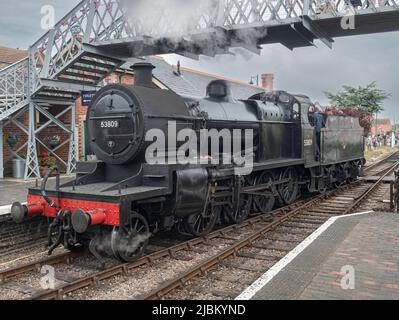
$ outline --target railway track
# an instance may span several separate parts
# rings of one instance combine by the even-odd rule
[[[174,299],[215,298],[232,299],[236,297],[261,274],[271,268],[278,260],[265,253],[273,250],[282,252],[286,255],[304,240],[329,218],[318,215],[332,212],[334,216],[341,215],[346,215],[361,207],[372,194],[377,191],[384,179],[399,168],[399,159],[394,164],[383,170],[380,178],[374,183],[362,190],[364,184],[359,185],[361,193],[357,196],[355,189],[345,193],[344,197],[338,193],[317,204],[322,208],[315,209],[307,204],[296,209],[284,217],[274,222],[270,225],[255,232],[246,238],[233,244],[223,252],[196,266],[185,273],[169,281],[143,297],[144,300]],[[252,272],[255,276],[249,281],[236,284],[243,271]],[[269,263],[267,269],[261,268],[260,269],[245,267],[245,261],[251,260],[257,265],[264,265],[265,261]],[[296,229],[301,229],[300,234],[304,231],[302,239],[298,239],[298,233],[292,233]],[[285,234],[284,239],[278,235]],[[286,228],[291,229],[291,234],[289,230],[282,230]],[[196,278],[200,278],[200,281],[195,282]],[[258,249],[255,254],[252,249]],[[222,289],[217,288],[222,283]]]
[[[399,153],[398,151],[394,151],[396,152],[389,153],[384,156],[377,161],[369,165],[366,164],[366,167],[364,168],[364,172],[370,175],[370,174],[381,171],[380,170],[381,166],[388,165],[389,168],[389,163],[391,160],[393,161],[399,157]]]
[[[81,259],[88,259],[86,256],[69,253],[64,253],[56,256],[43,259],[21,266],[13,268],[0,272],[0,298],[4,290],[15,290],[22,293],[23,298],[34,299],[60,299],[66,294],[90,286],[95,285],[100,281],[120,275],[126,275],[131,271],[139,268],[149,266],[155,262],[167,257],[176,258],[177,253],[187,250],[195,250],[196,247],[209,244],[213,239],[227,237],[230,232],[247,228],[251,228],[252,225],[261,222],[266,223],[270,223],[271,214],[256,217],[246,221],[239,225],[232,225],[216,231],[205,238],[201,238],[191,239],[182,243],[176,244],[164,249],[154,250],[155,252],[148,254],[134,263],[120,264],[111,267],[106,270],[95,273],[91,272],[92,275],[73,281],[73,277],[69,277],[69,280],[61,276],[66,284],[62,285],[54,290],[44,291],[39,288],[28,288],[24,282],[26,277],[35,273],[37,278],[37,272],[44,266],[63,266],[72,267]],[[283,215],[305,202],[301,201],[297,203],[277,210],[272,213],[274,216]],[[157,243],[150,248],[158,248],[161,246]],[[98,262],[92,259],[92,262]]]
[[[43,249],[46,242],[48,224],[46,220],[40,217],[32,219],[20,225],[15,224],[11,218],[6,217],[0,220],[0,237],[1,241],[0,246],[0,261],[4,261],[8,258],[20,255],[18,254],[29,252],[37,248]]]
[[[239,225],[233,225],[216,231],[204,238],[193,239],[164,248],[155,244],[152,253],[133,263],[111,265],[107,270],[98,270],[88,257],[69,253],[63,253],[53,257],[46,258],[0,272],[0,300],[3,295],[7,297],[6,291],[17,292],[16,298],[44,300],[53,299],[70,299],[82,297],[89,297],[95,299],[104,286],[111,291],[113,287],[112,281],[118,282],[121,278],[127,279],[133,274],[139,274],[139,281],[151,269],[163,264],[168,266],[176,262],[184,265],[184,270],[176,269],[177,275],[161,281],[134,293],[128,293],[126,298],[155,299],[173,297],[178,297],[181,292],[174,293],[177,288],[214,268],[231,268],[245,274],[257,275],[262,271],[250,266],[240,266],[240,262],[235,268],[224,263],[231,258],[266,262],[267,266],[275,263],[328,219],[332,216],[348,213],[359,207],[361,203],[377,190],[383,179],[393,171],[392,164],[387,169],[381,162],[382,167],[373,166],[374,174],[380,169],[381,178],[375,183],[356,182],[326,195],[316,197],[307,202],[300,201],[290,206],[279,209],[271,213],[252,218]],[[53,266],[60,270],[56,275],[57,285],[55,289],[45,291],[36,285],[40,283],[40,269],[44,266]],[[224,294],[211,288],[207,292],[213,292],[212,297],[234,298],[235,290]],[[192,295],[186,287],[184,294],[186,298]],[[222,245],[215,249],[216,242]],[[251,283],[249,279],[242,285]],[[79,270],[73,270],[76,264]],[[186,266],[195,264],[190,269]],[[27,279],[31,276],[35,279]]]

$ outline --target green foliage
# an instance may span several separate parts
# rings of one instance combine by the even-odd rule
[[[47,167],[52,168],[50,167],[58,166],[58,164],[55,158],[47,154],[47,152],[43,152],[40,161],[40,166],[43,167]]]
[[[336,94],[327,92],[325,94],[329,99],[331,104],[355,109],[371,113],[377,113],[383,111],[384,109],[382,105],[383,101],[390,97],[392,95],[380,89],[378,89],[375,82],[374,82],[364,87],[359,86],[358,88],[347,86],[343,86],[343,91]]]

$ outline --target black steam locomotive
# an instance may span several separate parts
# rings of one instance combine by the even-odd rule
[[[310,120],[312,103],[308,97],[280,92],[258,94],[244,101],[236,101],[227,82],[215,80],[208,85],[206,97],[202,99],[180,96],[170,91],[154,88],[152,84],[152,64],[141,63],[134,66],[135,86],[107,85],[96,94],[88,111],[87,122],[92,148],[98,160],[78,163],[76,180],[60,186],[58,176],[53,187],[47,182],[50,171],[39,187],[30,189],[27,204],[14,203],[11,214],[16,222],[39,215],[50,218],[49,239],[50,253],[61,244],[72,251],[81,250],[88,246],[95,255],[109,254],[123,261],[132,261],[142,255],[151,236],[158,231],[173,229],[196,236],[202,236],[212,231],[217,222],[238,223],[251,216],[271,211],[277,205],[291,204],[304,192],[322,192],[358,178],[364,160],[363,130],[356,118],[336,116],[328,117],[318,140]],[[205,129],[214,129],[218,131],[251,130],[252,147],[250,151],[253,160],[250,173],[243,174],[240,169],[245,169],[246,163],[215,164],[214,159],[233,152],[226,143],[217,150],[206,150],[206,157],[198,156],[200,163],[147,163],[147,152],[151,144],[145,137],[152,129],[164,133],[166,137],[173,136],[170,125],[172,121],[176,124],[175,131],[190,130],[200,135]],[[175,151],[185,143],[172,139],[166,142],[164,150],[157,150],[156,155],[169,159],[171,147]],[[235,138],[245,151],[248,135],[243,135]],[[315,157],[315,147],[321,148],[320,158]]]

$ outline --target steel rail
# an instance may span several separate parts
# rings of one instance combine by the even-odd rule
[[[230,232],[248,227],[252,227],[259,222],[269,222],[271,217],[284,214],[284,216],[267,225],[266,228],[274,225],[282,219],[286,219],[295,212],[298,212],[298,208],[304,209],[313,206],[340,191],[348,189],[361,183],[357,181],[352,184],[341,187],[326,194],[316,196],[306,201],[302,200],[288,206],[280,208],[271,212],[251,218],[238,225],[231,225],[213,232],[206,237],[196,238],[160,251],[148,255],[134,262],[130,263],[121,264],[101,272],[93,274],[69,284],[44,292],[35,295],[29,298],[29,300],[49,300],[62,299],[67,294],[86,288],[93,286],[98,286],[100,281],[106,280],[119,275],[128,276],[129,272],[141,267],[150,266],[156,261],[166,257],[172,257],[178,252],[185,250],[190,250],[197,245],[209,243],[210,240],[223,236]]]
[[[47,265],[54,265],[67,262],[77,258],[82,255],[75,253],[67,252],[50,257],[46,258],[30,263],[17,267],[6,270],[0,272],[0,283],[4,283],[7,280],[13,277],[30,272],[40,270],[41,267]]]
[[[391,158],[399,154],[399,151],[395,151],[385,156],[377,162],[374,163],[369,166],[364,168],[364,171],[368,172],[373,169],[377,167]]]
[[[398,168],[399,168],[399,161],[397,161],[393,166],[387,169],[383,170],[383,175],[367,190],[359,197],[357,198],[355,202],[351,207],[347,209],[343,215],[349,214],[350,213],[355,209],[373,192],[383,181],[387,176],[391,174]]]
[[[248,227],[251,227],[260,222],[269,222],[271,217],[281,214],[286,214],[299,206],[303,206],[305,201],[301,200],[291,205],[274,210],[274,211],[251,218],[238,225],[231,225],[213,232],[205,237],[192,239],[187,241],[145,256],[134,262],[121,264],[100,272],[93,274],[69,284],[64,285],[57,288],[40,293],[29,298],[29,300],[46,300],[63,299],[63,296],[69,293],[89,287],[98,285],[100,281],[106,280],[119,275],[123,275],[127,276],[129,272],[138,268],[152,265],[154,262],[167,257],[173,257],[175,254],[184,250],[191,250],[196,246],[203,244],[208,244],[211,240],[225,235],[230,232]],[[317,200],[321,201],[322,196],[318,196],[313,201]]]
[[[176,253],[185,250],[190,250],[195,246],[202,244],[207,244],[211,240],[224,235],[230,232],[252,226],[260,222],[269,222],[271,217],[283,214],[287,214],[284,217],[271,223],[272,225],[284,218],[287,219],[292,214],[298,211],[298,206],[303,209],[310,207],[342,190],[348,189],[361,183],[361,181],[357,181],[351,184],[341,187],[326,194],[314,197],[307,201],[303,200],[297,202],[289,206],[283,207],[268,213],[256,216],[245,221],[238,225],[231,225],[213,232],[205,237],[192,239],[183,243],[175,245],[171,247],[145,256],[134,262],[121,264],[106,270],[78,280],[72,283],[64,285],[55,289],[44,292],[31,297],[30,299],[37,300],[62,299],[64,295],[78,290],[98,284],[99,282],[121,274],[126,275],[131,271],[137,268],[150,265],[160,259],[167,257],[172,257]],[[81,256],[81,254],[64,253],[60,255],[44,259],[21,266],[0,272],[0,282],[19,275],[36,270],[44,265],[51,265],[63,263]],[[385,159],[378,163],[381,163],[387,159]]]
[[[337,193],[361,184],[361,181],[355,181],[354,183],[338,188],[326,194],[316,196],[307,201],[299,201],[293,204],[259,216],[249,219],[238,225],[231,225],[222,229],[213,232],[206,237],[193,239],[188,241],[146,256],[134,262],[130,263],[121,264],[106,270],[78,280],[72,283],[64,285],[58,288],[35,295],[29,298],[29,300],[50,300],[61,299],[68,294],[86,288],[99,285],[100,281],[106,280],[119,275],[128,276],[129,272],[143,266],[149,266],[158,260],[167,257],[173,257],[175,253],[185,250],[190,250],[195,246],[201,244],[206,244],[213,239],[224,235],[229,232],[247,227],[252,226],[260,222],[264,222],[272,216],[280,214],[285,214],[283,217],[279,218],[235,245],[216,256],[208,260],[202,266],[193,269],[183,276],[165,286],[176,288],[175,286],[182,283],[181,279],[191,276],[196,277],[215,265],[216,261],[221,262],[234,253],[247,246],[288,220],[290,220],[304,210],[317,204],[337,194]],[[158,295],[154,292],[152,295],[144,297],[144,300]]]
[[[142,297],[143,300],[159,300],[176,289],[184,286],[188,282],[199,276],[206,275],[207,271],[218,265],[223,261],[232,256],[236,255],[241,249],[252,246],[255,241],[274,230],[283,223],[289,220],[291,220],[305,209],[309,207],[308,203],[303,206],[296,209],[292,212],[260,230],[231,246],[222,252],[194,267],[182,275],[175,278],[149,293],[149,294]],[[380,179],[364,192],[344,213],[339,215],[346,215],[352,212],[357,207],[383,182],[384,178],[394,171],[399,165],[399,160],[387,172],[382,175]]]

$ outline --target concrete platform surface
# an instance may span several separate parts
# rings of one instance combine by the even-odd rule
[[[27,192],[29,187],[35,186],[35,182],[25,182],[9,180],[0,180],[0,206],[5,206],[17,201],[21,202],[26,201]]]
[[[272,300],[378,300],[384,299],[393,300],[399,300],[399,214],[391,213],[368,213],[360,215],[355,215],[331,220],[323,227],[292,252],[293,256],[284,258],[289,260],[280,270],[268,272],[237,299]]]
[[[0,206],[5,208],[15,202],[25,202],[27,197],[28,189],[35,186],[36,182],[34,181],[27,181],[27,182],[19,180],[5,179],[0,179]],[[61,182],[65,182],[70,180],[73,178],[69,176],[64,176],[61,178]],[[51,178],[48,180],[52,180],[56,178]]]

